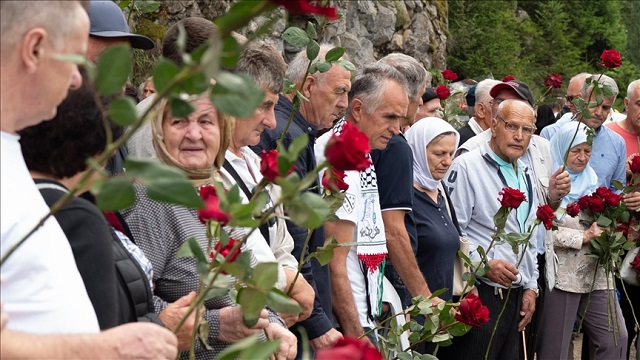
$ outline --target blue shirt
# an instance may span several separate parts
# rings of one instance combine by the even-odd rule
[[[596,135],[593,141],[591,157],[589,163],[598,176],[598,187],[607,187],[616,192],[620,192],[611,184],[614,179],[625,185],[626,181],[625,162],[626,164],[626,146],[623,138],[617,133],[605,126],[600,126],[596,131]]]

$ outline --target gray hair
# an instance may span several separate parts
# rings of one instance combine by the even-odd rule
[[[426,70],[415,58],[401,53],[390,53],[378,61],[391,66],[403,74],[407,81],[408,86],[406,90],[411,101],[416,101],[423,95],[419,93],[427,84],[427,80],[428,74]]]
[[[570,79],[569,83],[576,81],[580,81],[583,85],[586,78],[587,78],[593,75],[592,74],[584,72],[582,73],[580,73],[574,76]]]
[[[282,56],[275,48],[265,43],[251,43],[243,50],[234,72],[248,74],[253,80],[257,86],[265,86],[273,93],[278,94],[283,90],[286,65]]]
[[[380,62],[376,62],[366,66],[357,74],[352,83],[351,89],[349,93],[349,106],[346,112],[347,119],[351,113],[351,105],[354,99],[359,99],[363,104],[364,109],[366,113],[371,114],[375,111],[380,104],[385,89],[389,81],[397,82],[404,90],[408,87],[406,78],[397,70],[391,66]]]
[[[592,80],[591,84],[585,83],[582,89],[582,95],[583,99],[587,100],[589,95],[590,89],[594,86],[596,82],[601,85],[608,87],[612,91],[614,100],[619,93],[619,89],[616,82],[610,77],[606,75],[593,75],[590,77]]]
[[[309,65],[309,61],[305,49],[296,54],[293,60],[288,65],[285,75],[285,77],[295,84],[301,84],[306,73],[307,68]],[[324,61],[328,51],[334,48],[333,45],[324,43],[320,45],[320,50],[318,56],[312,62]],[[326,73],[317,72],[312,75],[320,85],[323,83]],[[343,60],[348,60],[347,55],[345,54],[340,58]]]
[[[636,79],[629,84],[627,90],[627,96],[626,96],[629,100],[630,94],[632,94],[640,85],[640,79]]]
[[[492,98],[490,94],[491,89],[496,85],[500,83],[500,81],[493,79],[486,79],[479,82],[476,87],[475,90],[476,105],[480,102],[484,103],[488,103]]]
[[[84,8],[86,11],[86,2],[76,1],[3,1],[0,1],[0,26],[1,52],[3,57],[11,51],[15,45],[27,31],[33,28],[40,27],[46,30],[51,39],[54,49],[60,49],[67,42],[68,38],[77,27],[79,22],[79,17],[74,15],[74,11],[80,11]],[[64,22],[59,20],[64,18]]]

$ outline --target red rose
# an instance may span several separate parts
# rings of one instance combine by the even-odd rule
[[[630,264],[636,271],[640,272],[640,255],[636,255],[634,259]]]
[[[596,197],[591,197],[590,202],[590,209],[594,212],[600,212],[604,211],[605,207],[605,202],[603,199]]]
[[[315,360],[382,360],[382,356],[379,350],[368,342],[363,340],[348,337],[344,337],[331,347],[325,348],[315,353]]]
[[[579,206],[581,210],[585,210],[590,209],[591,200],[591,196],[590,195],[586,195],[579,198],[578,203]]]
[[[620,54],[617,50],[613,49],[609,50],[604,50],[601,55],[600,59],[602,60],[602,65],[603,65],[608,68],[615,68],[621,66],[622,62]]]
[[[504,187],[499,193],[499,195],[502,195],[502,199],[498,199],[503,207],[518,208],[523,201],[526,201],[526,195],[522,191],[508,187]]]
[[[460,302],[459,309],[459,313],[456,313],[455,318],[456,320],[465,324],[477,327],[481,326],[489,321],[489,311],[487,307],[483,305],[480,299],[475,295],[470,293]]]
[[[206,185],[208,186],[203,186],[200,190],[200,196],[203,201],[205,205],[203,209],[198,209],[197,212],[199,218],[202,223],[205,223],[210,220],[217,221],[222,225],[226,225],[229,221],[231,217],[229,214],[220,209],[219,204],[219,198],[216,192],[215,186],[211,185]]]
[[[640,173],[640,155],[636,154],[630,161],[629,165],[632,173],[636,174]]]
[[[502,82],[504,82],[511,81],[516,79],[516,77],[512,75],[507,75],[503,77]]]
[[[272,150],[268,151],[263,150],[261,154],[261,158],[260,171],[264,178],[271,182],[275,182],[276,178],[283,176],[279,173],[277,157],[278,159],[278,150]],[[293,166],[288,172],[287,175],[292,173],[292,172],[297,167]]]
[[[318,6],[311,3],[316,3],[316,1],[302,0],[269,0],[273,3],[285,7],[288,12],[292,14],[318,14],[323,16],[331,20],[337,20],[337,9],[333,7]]]
[[[221,242],[218,241],[214,246],[214,252],[210,253],[210,258],[214,259],[214,253],[216,252],[226,259],[226,262],[231,263],[235,262],[241,253],[240,247],[239,246],[231,256],[227,258],[233,249],[233,248],[238,241],[233,239],[229,239],[228,245],[222,246]]]
[[[577,202],[571,202],[573,203],[569,203],[566,207],[566,212],[568,215],[572,217],[576,217],[579,213],[581,208]]]
[[[622,200],[622,195],[617,194],[613,192],[610,192],[604,199],[605,202],[607,206],[609,206],[614,207],[619,205],[619,204]]]
[[[368,156],[371,150],[368,137],[355,126],[352,123],[348,122],[343,125],[340,135],[334,134],[329,141],[325,150],[325,155],[332,168],[343,171],[353,170],[360,171],[367,169],[370,165],[371,161]]]
[[[442,75],[444,80],[453,81],[454,81],[458,79],[458,75],[456,73],[449,69],[446,69],[441,72]]]
[[[544,204],[539,206],[537,211],[536,214],[537,219],[539,219],[547,230],[551,230],[553,227],[553,221],[555,218],[555,214],[553,209],[548,205]]]
[[[447,86],[443,85],[438,85],[435,90],[437,97],[441,100],[446,100],[451,94]]]
[[[322,180],[322,186],[333,191],[344,191],[348,190],[349,186],[344,180],[346,175],[344,171],[333,169],[325,170]]]
[[[561,75],[557,74],[553,74],[551,75],[547,75],[543,84],[547,87],[560,88],[562,84],[562,79]]]

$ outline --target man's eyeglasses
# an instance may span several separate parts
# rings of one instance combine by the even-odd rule
[[[566,95],[565,98],[567,102],[571,103],[572,101],[576,96],[568,95]]]
[[[505,128],[509,131],[515,133],[519,130],[522,129],[522,131],[523,135],[530,136],[534,134],[537,128],[536,126],[521,126],[514,123],[511,123],[506,121],[499,116],[495,116],[500,120],[503,121],[505,125]]]

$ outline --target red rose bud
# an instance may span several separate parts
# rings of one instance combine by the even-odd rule
[[[348,122],[343,125],[340,135],[334,134],[329,141],[325,150],[325,156],[333,169],[344,171],[354,170],[359,171],[365,170],[370,166],[371,162],[368,156],[371,150],[368,137],[355,126],[352,123]]]
[[[635,174],[639,174],[640,172],[640,155],[635,155],[630,161],[629,165],[630,167],[630,171]]]
[[[504,82],[511,81],[516,79],[516,77],[512,75],[507,75],[503,77],[502,82]]]
[[[575,217],[579,214],[580,210],[580,207],[578,203],[576,202],[571,202],[573,203],[569,203],[566,208],[566,212],[569,216],[574,217]]]
[[[544,204],[539,206],[537,211],[536,214],[537,217],[542,223],[547,230],[551,230],[553,227],[553,221],[555,218],[555,214],[553,209],[548,205]]]
[[[522,191],[508,187],[504,187],[499,193],[499,195],[502,195],[502,199],[498,199],[503,207],[518,208],[523,201],[526,201],[526,195]]]
[[[214,252],[210,254],[210,258],[214,259],[214,253],[216,252],[226,259],[233,249],[233,248],[238,241],[233,239],[230,239],[227,245],[223,246],[221,242],[217,242],[214,246]],[[225,262],[231,263],[235,262],[241,253],[240,246],[233,253]]]
[[[598,197],[591,197],[590,202],[590,209],[594,212],[600,212],[604,211],[605,207],[605,201],[602,199]]]
[[[271,182],[275,182],[276,178],[283,176],[281,175],[278,169],[278,163],[277,159],[278,157],[278,150],[272,150],[268,151],[263,150],[261,154],[261,158],[260,171],[264,178]],[[291,172],[297,168],[293,165],[292,168],[288,171],[287,175],[293,173]]]
[[[622,62],[621,57],[619,52],[613,49],[609,50],[604,50],[601,55],[600,59],[602,60],[602,65],[603,65],[608,68],[615,68],[621,66]]]
[[[445,100],[451,95],[450,91],[447,86],[443,85],[438,85],[435,90],[437,97],[441,100]]]
[[[595,192],[595,196],[596,195],[601,198],[604,199],[611,193],[611,190],[609,188],[605,187],[598,187]]]
[[[562,84],[562,79],[561,75],[557,74],[553,74],[551,75],[547,75],[543,84],[547,87],[560,88]]]
[[[590,195],[586,195],[579,198],[578,203],[579,206],[581,210],[585,210],[590,209],[591,200],[591,196]]]
[[[459,313],[455,314],[455,319],[460,322],[469,325],[477,327],[481,326],[489,321],[489,311],[487,307],[483,305],[480,299],[475,294],[469,294],[460,302],[459,309]]]
[[[640,255],[636,255],[634,259],[630,264],[636,271],[640,272]]]
[[[458,79],[458,75],[454,72],[452,70],[446,69],[441,72],[442,75],[444,80],[450,81],[454,81]]]
[[[325,170],[322,180],[322,186],[335,192],[338,191],[344,191],[348,190],[349,186],[344,180],[346,175],[344,171],[333,169],[329,170]]]
[[[334,345],[316,352],[315,356],[315,360],[382,360],[382,356],[379,350],[368,342],[363,340],[349,337],[345,337],[341,339]]]
[[[330,20],[337,20],[337,9],[334,7],[317,6],[312,3],[316,3],[316,1],[304,0],[269,0],[274,4],[283,6],[289,13],[294,14],[316,14],[321,15],[325,17]]]
[[[197,212],[199,218],[202,223],[205,223],[210,220],[217,221],[222,225],[226,225],[229,221],[231,217],[229,214],[220,209],[219,204],[219,198],[216,192],[215,186],[211,185],[206,185],[208,186],[203,186],[200,190],[200,196],[203,201],[205,205],[203,209],[198,209]]]

